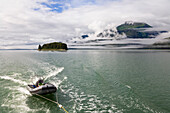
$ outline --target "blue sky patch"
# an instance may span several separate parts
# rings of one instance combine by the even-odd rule
[[[46,7],[51,8],[50,12],[51,11],[55,11],[59,13],[61,13],[65,10],[69,9],[69,7],[76,8],[74,7],[78,7],[84,5],[92,5],[96,4],[96,0],[76,0],[78,1],[74,0],[49,0],[47,4],[46,2],[40,3],[40,4]],[[37,10],[39,9],[34,9]]]
[[[61,13],[63,10],[63,5],[61,4],[56,4],[58,3],[54,4],[41,3],[41,5],[43,5],[51,9],[50,11],[55,11],[59,13]]]
[[[65,10],[69,9],[70,7],[73,8],[79,7],[85,5],[101,5],[105,3],[107,1],[118,1],[116,0],[102,0],[104,1],[100,0],[101,1],[95,0],[48,0],[48,2],[44,2],[40,3],[42,5],[51,9],[52,10],[48,10],[51,11],[61,13]],[[36,11],[41,9],[37,8],[33,10],[35,10]]]

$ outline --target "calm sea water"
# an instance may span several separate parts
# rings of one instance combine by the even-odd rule
[[[71,113],[115,113],[113,112],[122,113],[152,113],[159,112],[166,113],[170,112],[170,52],[166,51],[131,51],[99,50],[71,50],[66,52],[49,52],[27,51],[0,51],[0,112],[3,113],[64,113],[64,111],[55,104],[41,98],[33,96],[27,91],[26,86],[27,84],[32,82],[38,77],[46,77],[48,82],[55,84],[58,89],[58,93],[52,97],[48,97],[63,105],[65,109]]]

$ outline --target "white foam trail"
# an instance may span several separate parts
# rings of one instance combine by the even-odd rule
[[[27,83],[23,81],[15,79],[11,77],[7,76],[0,76],[1,79],[10,80],[16,83],[22,84],[23,85],[27,85]]]
[[[19,75],[21,75],[21,73],[15,73],[12,75],[10,76],[17,77]]]
[[[29,95],[31,95],[29,91],[26,89],[21,87],[20,86],[17,90],[21,92],[22,93]]]
[[[56,70],[48,74],[48,75],[44,80],[48,79],[49,78],[58,74],[64,70],[64,67],[60,67],[62,68],[56,68]]]
[[[101,112],[104,113],[102,112],[107,112],[109,111],[105,110],[105,108],[112,107],[109,110],[110,113],[114,113],[112,112],[120,110],[115,106],[117,105],[112,104],[111,106],[103,103],[103,99],[102,101],[101,98],[96,95],[86,94],[83,92],[82,92],[71,84],[67,85],[62,85],[61,84],[60,89],[64,94],[64,95],[66,94],[67,95],[72,99],[68,101],[75,103],[72,106],[72,110],[69,112],[76,113],[78,112],[76,111],[81,111],[82,109],[84,110],[85,108],[85,112],[89,112],[93,111],[94,113],[98,113],[99,111],[97,110],[99,105],[101,109],[104,109]],[[106,103],[106,100],[105,101]]]
[[[17,91],[21,92],[22,94],[31,95],[29,91],[25,88],[21,87],[3,87],[10,90]]]
[[[65,76],[63,80],[58,80],[56,84],[56,82],[50,82],[53,84],[58,88],[60,84],[66,80],[67,80],[67,76],[66,78]]]
[[[68,77],[64,77],[64,80],[68,79],[66,78]]]
[[[130,89],[132,88],[128,85],[124,85],[128,88]]]

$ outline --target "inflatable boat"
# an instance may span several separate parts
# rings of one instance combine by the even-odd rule
[[[32,84],[33,85],[28,85],[27,87],[28,91],[32,94],[37,94],[42,95],[54,93],[58,90],[57,89],[53,84],[49,83],[45,83],[41,82],[41,80],[40,80],[38,81],[37,81],[36,85]]]

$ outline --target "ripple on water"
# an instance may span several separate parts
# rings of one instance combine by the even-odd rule
[[[72,106],[69,107],[70,109],[69,113],[70,112],[76,113],[81,112],[91,112],[96,113],[100,112],[102,113],[107,112],[111,113],[119,111],[119,112],[123,111],[115,106],[117,105],[111,104],[107,104],[110,102],[107,100],[103,100],[99,97],[96,95],[85,94],[85,93],[81,91],[77,88],[71,84],[67,81],[67,85],[65,84],[61,84],[59,88],[63,94],[62,95],[66,98],[70,97],[69,98],[67,102],[69,102],[66,104],[72,103]]]

